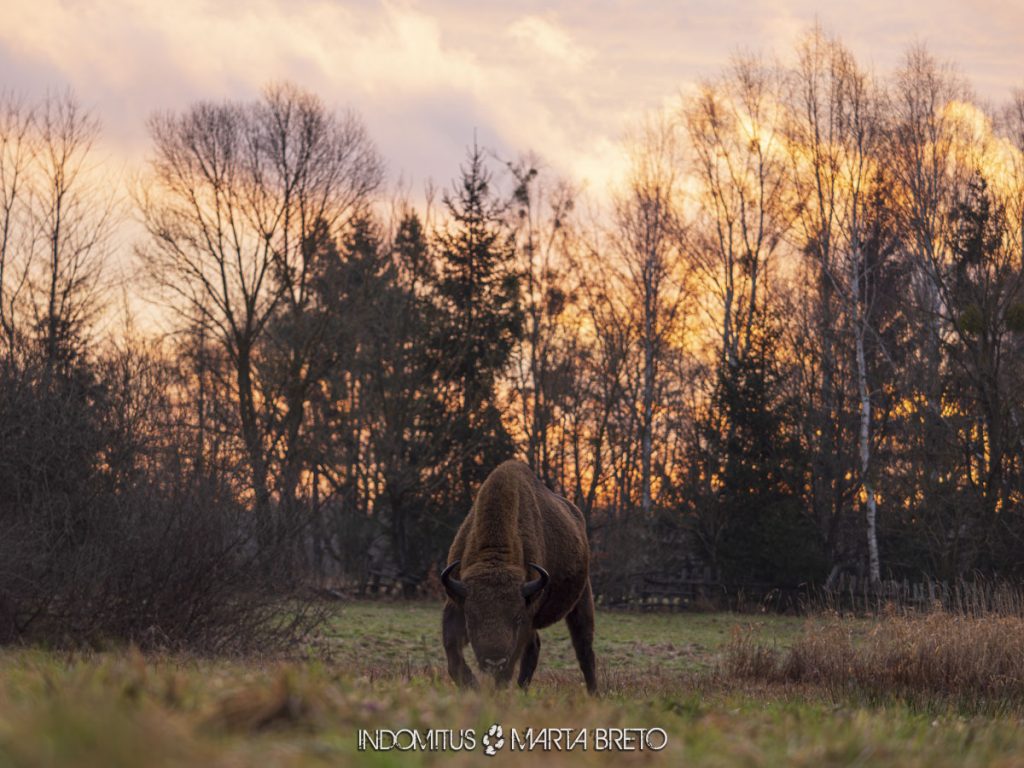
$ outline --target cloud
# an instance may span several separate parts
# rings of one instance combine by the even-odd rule
[[[270,80],[289,79],[317,91],[331,105],[352,106],[362,114],[397,176],[400,171],[422,183],[429,176],[443,183],[456,173],[465,148],[475,135],[507,156],[532,148],[544,153],[559,172],[572,176],[583,170],[591,176],[603,166],[592,158],[607,155],[607,145],[619,132],[628,107],[594,110],[604,94],[593,88],[593,73],[586,68],[593,55],[552,20],[536,14],[509,19],[505,12],[396,2],[337,3],[313,1],[258,0],[254,3],[183,0],[158,5],[135,0],[110,0],[90,6],[71,5],[59,0],[37,0],[13,6],[0,30],[0,59],[19,63],[4,71],[16,77],[14,86],[37,93],[42,83],[58,88],[68,83],[102,116],[110,139],[128,159],[144,156],[148,143],[144,127],[147,116],[157,109],[180,109],[196,99],[251,98]],[[564,76],[553,79],[553,66]]]
[[[267,81],[290,79],[319,93],[329,105],[354,107],[363,117],[393,170],[420,184],[430,177],[443,184],[454,175],[473,134],[506,157],[528,149],[538,151],[556,171],[601,186],[621,171],[624,156],[617,142],[631,124],[697,78],[717,72],[737,49],[776,51],[785,59],[794,33],[817,19],[843,37],[866,63],[883,72],[896,64],[907,44],[923,38],[941,56],[959,60],[985,96],[998,97],[1019,81],[1019,31],[1024,23],[1024,6],[989,0],[970,13],[956,0],[919,0],[899,6],[880,0],[821,8],[810,0],[694,0],[690,2],[606,0],[601,2],[528,0],[505,4],[460,0],[352,0],[175,0],[165,3],[129,0],[70,3],[63,0],[6,1],[0,33],[0,84],[40,96],[41,89],[69,84],[103,117],[109,142],[131,163],[147,152],[146,117],[156,109],[180,109],[196,99],[252,99]]]
[[[557,25],[539,16],[529,15],[519,19],[508,28],[508,35],[514,40],[531,47],[544,56],[573,70],[579,70],[593,58],[593,52],[577,44],[568,33]]]

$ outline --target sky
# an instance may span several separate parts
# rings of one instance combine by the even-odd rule
[[[508,160],[531,149],[559,174],[599,188],[625,170],[621,139],[645,112],[671,102],[702,78],[716,75],[738,51],[761,52],[787,59],[800,32],[816,21],[840,36],[868,68],[882,75],[895,66],[910,43],[924,42],[938,57],[954,61],[982,98],[998,104],[1024,82],[1024,0],[867,0],[821,3],[804,0],[596,0],[489,2],[485,0],[388,1],[267,0],[0,0],[0,87],[33,98],[69,86],[102,119],[106,150],[130,169],[142,163],[147,151],[146,118],[156,110],[179,110],[198,99],[252,99],[268,81],[289,80],[318,93],[329,106],[353,109],[361,116],[386,161],[390,180],[420,189],[429,180],[445,186],[455,175],[473,137]]]

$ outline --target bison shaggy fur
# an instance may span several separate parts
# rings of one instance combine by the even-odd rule
[[[589,549],[584,518],[575,505],[545,487],[524,462],[508,461],[497,467],[483,483],[472,507],[454,538],[442,578],[448,597],[443,614],[443,640],[450,675],[459,686],[476,687],[476,680],[462,653],[467,643],[471,646],[481,671],[492,675],[497,685],[506,686],[519,662],[518,685],[528,687],[538,663],[541,641],[537,631],[565,618],[589,693],[597,690],[593,645],[594,607],[589,575]]]

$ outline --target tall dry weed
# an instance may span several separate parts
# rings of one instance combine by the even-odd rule
[[[777,653],[748,637],[736,636],[726,649],[722,667],[726,676],[739,680],[816,686],[835,697],[863,696],[875,700],[893,698],[919,703],[951,705],[973,709],[1007,709],[1024,711],[1024,618],[1018,616],[960,615],[944,611],[921,614],[887,613],[867,622],[836,618],[810,621],[801,637],[785,653]]]

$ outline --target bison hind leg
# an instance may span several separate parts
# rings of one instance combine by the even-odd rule
[[[565,618],[570,633],[576,656],[585,680],[588,692],[593,695],[597,691],[596,668],[596,661],[593,649],[594,623],[594,605],[591,587],[588,579],[587,584],[577,603]]]
[[[531,639],[527,645],[523,655],[518,680],[518,685],[525,690],[528,688],[538,664],[541,642],[540,636],[538,632],[534,631]]]
[[[442,629],[443,645],[446,653],[449,675],[458,686],[466,688],[477,688],[477,683],[476,679],[464,658],[463,651],[468,642],[468,638],[465,627],[465,618],[462,608],[449,601],[445,606],[443,614]]]

